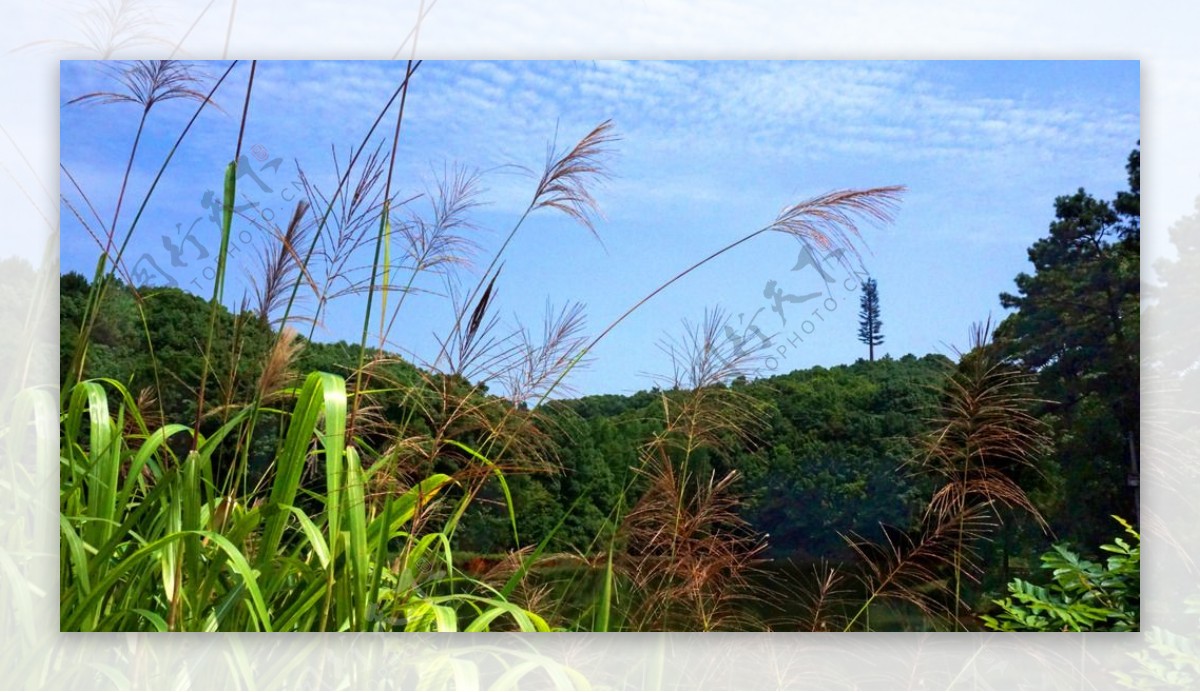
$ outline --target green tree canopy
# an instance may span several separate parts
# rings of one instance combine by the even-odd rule
[[[1063,466],[1065,502],[1074,518],[1067,528],[1094,539],[1087,527],[1095,516],[1136,513],[1135,494],[1126,488],[1128,474],[1136,474],[1140,407],[1139,396],[1139,326],[1140,152],[1134,149],[1127,161],[1129,190],[1119,193],[1112,202],[1095,198],[1083,189],[1055,200],[1055,220],[1050,224],[1048,236],[1033,243],[1028,254],[1036,272],[1016,277],[1016,293],[1001,293],[1002,306],[1017,310],[1004,321],[998,332],[1019,362],[1038,373],[1040,396],[1048,401],[1043,410],[1057,427],[1057,457]]]

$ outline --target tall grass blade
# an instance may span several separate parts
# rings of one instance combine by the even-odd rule
[[[169,424],[157,430],[143,443],[134,456],[127,472],[125,480],[117,500],[117,506],[123,510],[128,506],[143,471],[149,465],[153,457],[172,436],[191,429],[187,426],[180,424]],[[162,469],[158,468],[153,474],[157,478],[162,478]]]
[[[227,165],[224,181],[223,192],[221,235],[215,279],[215,299],[218,303],[223,302],[225,273],[225,266],[227,260],[233,213],[236,201],[237,163],[236,159]]]
[[[72,615],[68,615],[63,625],[64,630],[76,630],[83,616],[103,598],[125,573],[130,571],[144,560],[151,558],[163,548],[194,534],[213,542],[227,555],[233,570],[242,579],[251,600],[256,622],[265,631],[271,631],[271,619],[258,582],[258,571],[252,569],[243,554],[225,537],[210,531],[187,532],[179,531],[149,542],[117,563],[94,588]]]
[[[446,486],[454,483],[452,478],[444,474],[433,474],[419,483],[399,497],[395,499],[390,526],[378,521],[372,522],[368,530],[369,541],[386,540],[397,533],[406,524]]]
[[[88,381],[76,386],[68,416],[68,444],[79,436],[83,407],[86,401],[89,422],[88,433],[89,447],[87,453],[75,461],[82,461],[87,474],[87,515],[90,521],[84,528],[83,537],[86,543],[95,546],[102,544],[112,535],[113,528],[120,523],[116,521],[116,507],[117,487],[120,468],[120,438],[110,417],[107,396],[99,383]]]
[[[352,591],[354,606],[354,624],[358,630],[367,630],[367,588],[368,566],[371,562],[371,555],[368,549],[366,525],[366,510],[364,494],[364,480],[358,453],[354,446],[346,449],[347,473],[347,522],[349,526],[350,542],[348,549],[348,560],[351,566]]]
[[[604,575],[598,606],[595,631],[600,632],[608,632],[611,618],[614,576],[613,563],[614,546],[611,541],[607,553]]]
[[[300,507],[284,507],[284,509],[292,513],[296,518],[322,569],[328,570],[331,564],[329,547],[317,526]]]
[[[293,505],[299,488],[301,476],[306,465],[310,443],[316,435],[318,418],[324,413],[327,425],[345,425],[347,399],[344,379],[328,373],[314,372],[307,377],[300,391],[289,425],[283,447],[276,462],[275,477],[268,500],[275,510],[268,517],[264,530],[258,564],[264,568],[277,554],[289,514],[279,508]],[[320,436],[326,455],[339,455],[344,453],[344,440],[342,436],[327,435]],[[337,538],[331,535],[331,543]]]
[[[381,268],[382,276],[380,289],[381,295],[380,320],[380,342],[382,347],[386,332],[388,298],[391,279],[391,248],[392,242],[391,237],[390,200],[384,199],[382,214],[382,221],[383,225],[381,237],[383,257]]]

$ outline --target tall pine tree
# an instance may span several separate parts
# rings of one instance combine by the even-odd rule
[[[1008,342],[1013,357],[1037,375],[1043,412],[1056,428],[1056,459],[1063,469],[1063,507],[1055,530],[1087,543],[1104,538],[1104,517],[1114,513],[1136,520],[1140,405],[1139,309],[1140,301],[1140,150],[1136,149],[1127,158],[1129,190],[1118,193],[1110,203],[1081,190],[1055,199],[1055,217],[1048,234],[1029,247],[1028,255],[1036,273],[1016,276],[1016,292],[1000,294],[1002,306],[1016,309],[1001,324],[996,336]]]
[[[874,347],[883,344],[884,338],[880,331],[882,326],[880,319],[880,308],[876,282],[872,277],[864,283],[859,312],[860,324],[858,334],[858,339],[869,347],[869,358],[873,363],[874,357]]]

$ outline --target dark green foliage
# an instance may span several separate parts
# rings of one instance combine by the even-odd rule
[[[1140,574],[1140,535],[1129,524],[1118,518],[1130,540],[1119,537],[1099,548],[1109,555],[1103,562],[1086,559],[1063,544],[1057,544],[1041,557],[1042,568],[1050,573],[1050,581],[1042,585],[1016,578],[1008,584],[1008,597],[993,601],[1001,610],[996,616],[984,615],[982,619],[988,628],[1000,631],[1137,631],[1139,626]]]
[[[1017,309],[999,327],[997,337],[1007,341],[1010,354],[1038,375],[1038,395],[1049,402],[1041,412],[1054,427],[1057,459],[1062,470],[1062,490],[1055,527],[1059,532],[1087,542],[1098,542],[1094,519],[1098,515],[1119,514],[1136,517],[1136,489],[1127,485],[1127,476],[1137,473],[1137,455],[1139,446],[1140,154],[1136,149],[1128,159],[1129,191],[1119,193],[1113,202],[1098,200],[1083,190],[1055,200],[1056,218],[1045,237],[1028,249],[1036,273],[1016,277],[1017,293],[1000,295],[1003,306]]]
[[[745,501],[742,512],[756,529],[770,534],[773,555],[809,557],[843,553],[842,532],[874,533],[880,522],[907,525],[923,494],[900,467],[912,450],[908,439],[918,432],[936,400],[935,386],[947,361],[942,356],[907,357],[799,371],[733,387],[763,402],[769,423],[759,438],[726,452],[698,450],[691,462],[698,477],[738,469]],[[638,446],[663,430],[662,390],[655,389],[628,396],[604,395],[551,403],[544,408],[544,432],[556,468],[533,474],[511,474],[510,483],[521,545],[537,544],[562,521],[550,547],[554,550],[590,551],[612,515],[624,488],[631,487],[628,497],[637,497]],[[191,420],[194,415],[194,391],[184,384],[200,378],[202,346],[194,337],[207,329],[207,302],[177,289],[147,289],[138,297],[125,286],[110,291],[95,332],[85,376],[104,375],[130,384],[133,392],[148,387],[161,392],[158,403],[167,420]],[[410,430],[430,432],[443,423],[439,407],[428,405],[443,398],[440,385],[462,396],[486,397],[468,383],[434,378],[393,356],[374,367],[368,394],[378,421],[407,421]],[[220,393],[231,369],[236,373],[234,395],[244,401],[259,375],[272,334],[258,318],[219,311],[209,391]],[[516,547],[504,497],[496,483],[484,484],[454,539],[466,550],[490,552]],[[325,371],[349,378],[360,354],[357,343],[305,343],[293,366],[298,372]],[[70,273],[62,278],[62,356],[68,360],[88,284],[80,275]],[[268,416],[256,431],[251,468],[261,466],[279,431]],[[438,456],[437,468],[409,468],[409,473],[456,473],[462,460],[451,449]],[[474,446],[486,437],[482,421],[477,428],[455,427],[453,439]],[[158,365],[157,387],[137,300],[141,301]],[[386,435],[367,432],[364,440],[383,442]],[[495,398],[495,420],[507,404]],[[381,355],[368,348],[368,361]],[[232,366],[238,348],[243,356]]]
[[[868,278],[863,285],[863,293],[860,302],[858,339],[869,347],[869,360],[874,361],[874,347],[882,344],[884,340],[881,330],[880,307],[876,279]]]
[[[551,543],[552,549],[587,551],[596,547],[595,542],[611,518],[623,488],[633,480],[632,471],[638,464],[638,440],[646,440],[663,429],[661,420],[655,420],[657,393],[641,392],[629,397],[609,395],[587,397],[577,400],[556,402],[546,407],[547,431],[552,440],[558,469],[555,474],[532,478],[529,495],[514,489],[515,502],[533,515],[524,520],[529,535],[522,535],[527,543],[539,541],[547,534],[532,533],[540,526],[553,527],[560,519],[564,522]],[[553,503],[542,502],[547,497],[553,498]],[[573,506],[574,510],[564,516],[566,510]]]
[[[873,536],[880,522],[907,526],[927,493],[901,467],[912,452],[910,438],[920,431],[937,398],[935,387],[949,362],[942,356],[908,357],[852,365],[801,370],[733,387],[764,404],[768,424],[756,439],[736,446],[731,453],[701,449],[691,461],[698,476],[735,470],[741,473],[742,514],[756,530],[770,534],[769,549],[773,556],[806,558],[844,554],[846,547],[840,533],[854,531]],[[556,538],[556,547],[584,549],[595,539],[637,461],[637,445],[663,429],[661,391],[652,390],[625,397],[613,395],[595,396],[554,404],[561,475],[545,481],[545,488],[558,488],[556,513],[584,496]]]
[[[881,523],[906,527],[928,493],[901,467],[913,452],[911,441],[930,416],[937,397],[935,388],[947,364],[945,357],[930,355],[919,359],[909,355],[899,360],[886,358],[876,362],[798,371],[749,385],[747,391],[770,402],[773,413],[771,428],[757,453],[743,453],[735,462],[746,475],[747,509],[752,525],[771,533],[771,550],[776,556],[820,557],[840,554],[846,547],[841,535],[851,532],[875,536]]]
[[[118,282],[110,288],[97,315],[84,368],[84,378],[107,377],[128,384],[135,395],[148,387],[155,392],[156,404],[151,412],[172,420],[192,420],[195,415],[195,388],[201,377],[203,345],[199,338],[208,332],[208,301],[176,288],[144,287],[135,290]],[[218,311],[209,378],[210,409],[235,400],[243,400],[257,381],[273,336],[271,330],[246,311],[236,315],[222,308]],[[70,363],[88,294],[88,281],[75,272],[61,277],[61,325],[60,372],[65,373]]]

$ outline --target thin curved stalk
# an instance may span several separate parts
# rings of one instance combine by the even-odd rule
[[[398,145],[404,114],[409,82],[415,68],[413,61],[409,59],[403,84],[393,137],[380,220],[379,231],[376,242],[363,325],[360,342],[359,361],[356,373],[354,396],[348,423],[348,437],[353,440],[354,426],[361,402],[364,383],[364,366],[366,355],[366,345],[372,313],[372,306],[379,266],[381,250],[386,234],[390,232],[390,194]],[[381,311],[381,323],[385,316]]]
[[[222,233],[210,310],[210,317],[199,386],[195,426],[192,441],[192,452],[196,450],[200,435],[200,428],[204,413],[205,394],[211,361],[212,346],[215,335],[218,309],[222,303],[226,263],[233,211],[236,195],[237,164],[239,159],[253,86],[257,61],[252,61],[246,92],[234,157],[227,167],[225,176],[222,212]]]

